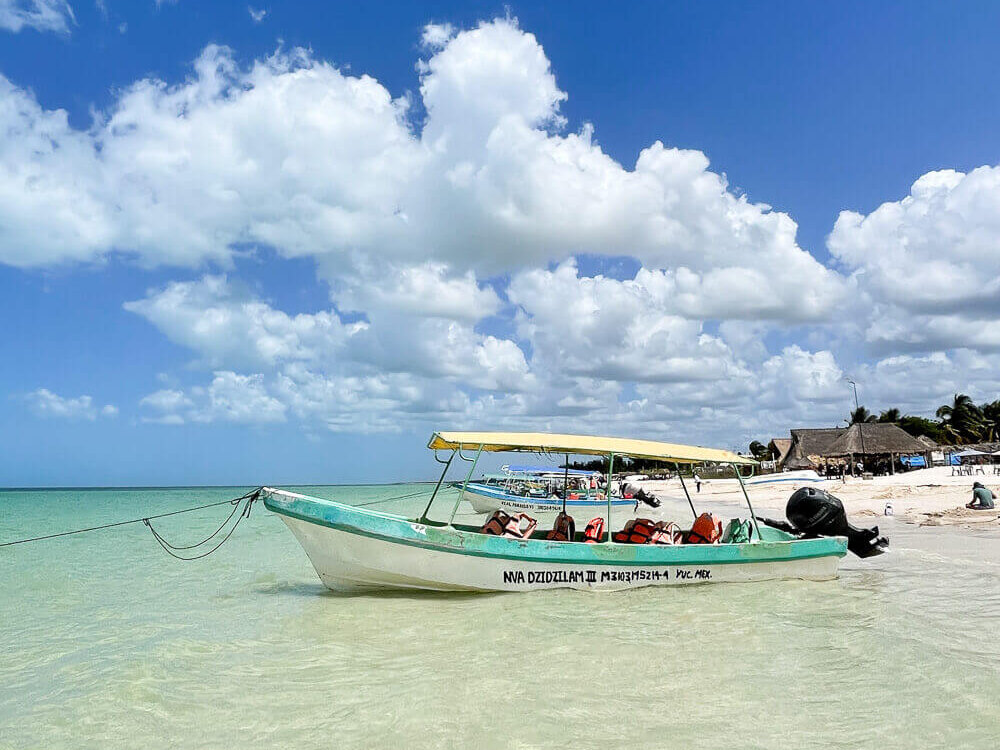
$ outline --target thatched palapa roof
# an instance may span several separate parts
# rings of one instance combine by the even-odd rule
[[[871,454],[907,454],[922,453],[927,450],[925,445],[893,423],[861,423],[849,425],[829,447],[826,456],[841,456],[864,453]]]
[[[923,454],[931,447],[911,436],[894,423],[864,423],[851,425],[845,428],[791,429],[792,445],[783,466],[789,469],[817,467],[819,459],[865,454]]]
[[[776,455],[776,460],[778,464],[782,464],[787,457],[792,445],[792,440],[789,438],[775,438],[770,441],[768,448],[771,452]]]
[[[940,447],[938,443],[931,438],[925,435],[919,435],[916,439],[924,445],[928,449],[937,449]]]

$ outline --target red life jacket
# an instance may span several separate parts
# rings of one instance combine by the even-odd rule
[[[552,529],[546,535],[546,540],[553,541],[573,541],[575,534],[575,523],[573,518],[567,514],[560,512],[556,518]]]
[[[589,543],[597,543],[601,541],[603,536],[605,522],[603,517],[596,517],[587,524],[584,534],[584,542]]]
[[[655,544],[670,545],[681,544],[683,540],[683,535],[677,524],[672,522],[659,522],[657,527],[650,540],[650,543]]]
[[[641,518],[629,520],[622,530],[613,534],[613,541],[617,543],[642,544],[649,543],[653,535],[657,529],[657,525],[650,519]]]
[[[721,520],[712,514],[708,513],[703,513],[696,519],[689,532],[685,541],[690,544],[710,544],[719,543],[723,534],[723,530]]]

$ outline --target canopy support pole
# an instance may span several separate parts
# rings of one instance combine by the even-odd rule
[[[607,507],[607,544],[612,541],[611,519],[612,505],[612,499],[611,486],[613,470],[613,466],[615,454],[610,452],[608,470],[606,491]]]
[[[675,463],[674,465],[681,483],[681,485],[690,507],[694,518],[697,520],[698,514],[694,506],[688,490],[684,481],[682,472],[679,464]]]
[[[444,464],[444,469],[441,474],[427,505],[418,520],[421,524],[428,520],[428,514],[432,504],[441,486],[456,452],[453,450],[451,455],[446,462],[441,461],[437,457],[437,453],[435,450],[435,460]]]
[[[568,491],[568,454],[565,455],[564,474],[564,481],[562,509],[562,512],[565,516],[566,512],[566,506]]]
[[[745,484],[736,464],[731,464],[732,467],[741,487],[749,509],[753,525],[756,530],[758,540],[762,539],[759,528],[759,525],[746,488]]]
[[[471,462],[467,475],[462,485],[462,488],[455,503],[447,525],[451,526],[460,504],[464,496],[467,485],[475,469],[484,447],[481,443],[475,457]],[[463,456],[461,457],[465,460],[469,460]]]

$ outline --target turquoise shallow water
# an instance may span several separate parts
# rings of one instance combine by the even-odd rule
[[[225,748],[248,745],[297,748],[362,747],[618,747],[626,745],[697,748],[995,748],[1000,733],[1000,538],[995,533],[912,527],[887,519],[893,553],[868,563],[849,558],[839,581],[725,585],[598,594],[563,591],[502,595],[337,595],[323,589],[300,547],[279,519],[259,507],[218,554],[187,564],[168,558],[141,525],[0,549],[0,748]],[[246,488],[0,491],[0,541],[160,512],[240,495]],[[171,540],[196,539],[218,525],[225,507],[162,520],[157,527]],[[308,487],[308,493],[359,503],[403,493],[417,487]],[[399,510],[416,511],[420,499],[395,504]]]

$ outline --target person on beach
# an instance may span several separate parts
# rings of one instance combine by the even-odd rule
[[[699,475],[694,474],[693,478],[696,486],[696,493],[700,493],[702,481]]]
[[[992,491],[986,488],[979,482],[975,482],[973,486],[973,500],[965,506],[970,509],[994,509],[994,504],[995,496]]]

